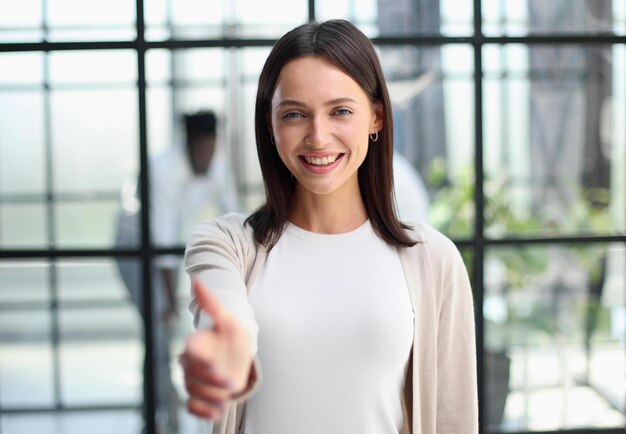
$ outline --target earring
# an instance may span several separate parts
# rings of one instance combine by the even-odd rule
[[[374,142],[376,142],[378,140],[379,136],[379,134],[377,130],[374,134],[370,134],[369,136],[371,141]]]

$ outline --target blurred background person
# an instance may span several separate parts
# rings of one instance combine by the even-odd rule
[[[408,160],[400,152],[396,150],[393,158],[394,188],[398,213],[400,220],[406,222],[428,222],[428,217],[430,202],[428,191],[425,184],[420,175]]]
[[[176,144],[168,149],[151,157],[149,162],[151,237],[153,244],[158,247],[170,247],[183,245],[190,232],[201,220],[239,210],[235,180],[224,154],[217,148],[217,118],[213,111],[201,111],[181,116],[185,144]],[[170,366],[170,343],[179,312],[177,297],[178,273],[182,258],[175,255],[162,255],[154,258],[152,271],[153,329],[155,340],[155,362],[157,393],[157,422],[160,432],[178,432],[177,412],[179,400],[172,381]],[[136,248],[141,245],[140,198],[140,184],[136,177],[122,187],[121,204],[117,219],[116,248]],[[138,260],[119,257],[117,263],[120,275],[145,324],[145,313],[141,280],[142,270]],[[144,356],[144,376],[146,360]]]

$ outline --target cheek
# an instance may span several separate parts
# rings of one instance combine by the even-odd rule
[[[293,125],[288,126],[281,126],[277,127],[273,130],[276,143],[276,147],[279,148],[281,153],[286,154],[290,150],[296,147],[302,138],[302,133],[301,129]]]
[[[278,154],[280,159],[283,163],[283,164],[289,168],[290,167],[289,160],[289,154],[288,149],[286,149],[284,145],[284,141],[279,142],[277,138],[276,151]]]

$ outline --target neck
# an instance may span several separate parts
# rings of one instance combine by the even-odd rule
[[[326,195],[318,195],[304,191],[296,186],[292,208],[288,219],[297,226],[312,232],[328,234],[335,234],[348,232],[361,226],[368,218],[364,203],[360,193],[347,195],[337,192]]]

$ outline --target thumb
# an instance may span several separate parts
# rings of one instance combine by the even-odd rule
[[[212,318],[214,323],[213,327],[218,329],[224,320],[225,312],[223,307],[217,298],[198,278],[194,278],[192,282],[192,289],[200,308]]]

